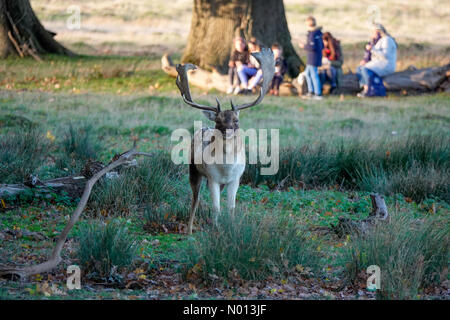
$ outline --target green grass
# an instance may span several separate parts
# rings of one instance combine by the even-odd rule
[[[41,166],[46,155],[49,144],[42,131],[35,129],[26,129],[18,127],[20,128],[7,128],[7,130],[0,134],[0,182],[5,183],[10,183],[21,182],[29,178],[29,175],[34,173],[37,168]]]
[[[317,249],[317,244],[307,237],[299,224],[293,219],[288,216],[281,216],[276,213],[267,212],[261,213],[247,212],[238,210],[235,220],[228,215],[221,215],[218,227],[210,227],[196,234],[186,253],[188,262],[187,264],[186,277],[197,276],[208,282],[214,281],[219,278],[226,279],[238,277],[248,280],[260,280],[265,279],[270,275],[280,279],[295,271],[299,266],[312,269],[316,272],[320,270],[320,255]]]
[[[138,166],[121,170],[118,178],[102,180],[94,189],[91,200],[88,207],[96,212],[104,211],[104,214],[115,215],[127,215],[135,206],[149,206],[154,209],[164,204],[173,204],[175,211],[177,204],[185,202],[187,200],[179,196],[187,193],[187,185],[183,185],[180,180],[184,173],[183,166],[176,166],[171,162],[170,157],[166,152],[154,152],[151,158],[139,161]]]
[[[88,276],[96,278],[111,280],[121,280],[116,278],[120,275],[123,268],[131,266],[133,261],[137,256],[137,251],[138,245],[134,236],[129,233],[126,227],[123,223],[112,221],[108,221],[106,224],[94,223],[86,225],[80,230],[79,241],[79,248],[77,252],[77,257],[83,267],[83,273]]]
[[[265,176],[260,174],[261,165],[249,165],[242,180],[254,186],[263,183],[273,187],[284,181],[285,186],[292,185],[307,188],[339,186],[341,188],[378,192],[389,195],[400,193],[420,202],[429,197],[438,197],[450,203],[449,183],[450,179],[450,138],[442,133],[434,133],[426,135],[415,135],[399,138],[391,137],[368,140],[356,138],[328,142],[322,141],[307,143],[295,147],[280,149],[280,170],[274,176]]]
[[[66,171],[72,174],[78,174],[88,159],[94,160],[98,158],[97,153],[100,148],[99,142],[92,135],[93,129],[92,124],[88,124],[84,123],[76,127],[71,123],[69,123],[67,128],[59,142],[61,151],[61,156],[56,161],[55,165],[58,169]]]
[[[347,260],[346,265],[346,275],[352,281],[358,281],[360,272],[364,272],[369,265],[378,265],[381,270],[381,289],[378,293],[380,298],[389,299],[416,299],[420,289],[444,281],[447,276],[450,243],[448,235],[449,231],[449,224],[448,217],[428,218],[412,220],[407,214],[393,215],[388,223],[379,223],[368,234],[354,237],[346,253]]]
[[[68,92],[79,94],[89,92],[105,92],[117,94],[122,94],[154,91],[167,92],[171,86],[172,79],[160,69],[154,68],[158,63],[158,59],[152,58],[111,56],[107,57],[86,56],[82,55],[75,58],[68,58],[48,55],[44,63],[37,63],[31,59],[12,58],[0,62],[0,69],[2,73],[0,77],[0,88],[29,89],[43,91]]]

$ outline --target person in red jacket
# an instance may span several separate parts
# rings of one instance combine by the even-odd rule
[[[330,32],[324,32],[323,37],[324,48],[322,51],[323,56],[322,63],[319,73],[320,78],[322,83],[329,81],[331,84],[331,92],[337,88],[337,68],[340,68],[342,65],[342,55],[340,46],[340,42],[332,36]]]

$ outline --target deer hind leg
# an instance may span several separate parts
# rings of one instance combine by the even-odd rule
[[[203,178],[195,167],[195,165],[194,164],[190,164],[189,171],[189,178],[192,191],[193,195],[191,205],[190,215],[188,227],[188,234],[192,234],[193,222],[196,211],[198,207],[199,201],[199,193],[200,191]]]
[[[227,185],[227,202],[228,210],[232,217],[234,217],[236,200],[236,195],[239,185],[240,180],[238,179],[231,182]]]

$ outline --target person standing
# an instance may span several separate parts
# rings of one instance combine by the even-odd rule
[[[308,94],[305,98],[313,98],[318,100],[322,100],[322,90],[321,83],[319,78],[318,69],[322,63],[322,51],[324,47],[322,36],[323,36],[321,30],[323,28],[316,25],[316,21],[314,17],[311,16],[306,19],[306,23],[308,32],[307,37],[307,43],[301,42],[300,41],[299,46],[307,51],[307,63],[305,71],[306,80],[308,88]]]

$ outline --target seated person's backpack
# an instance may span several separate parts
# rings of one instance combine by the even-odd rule
[[[368,87],[367,96],[373,97],[376,96],[386,96],[386,89],[383,83],[383,82],[382,78],[372,71],[370,74]]]

